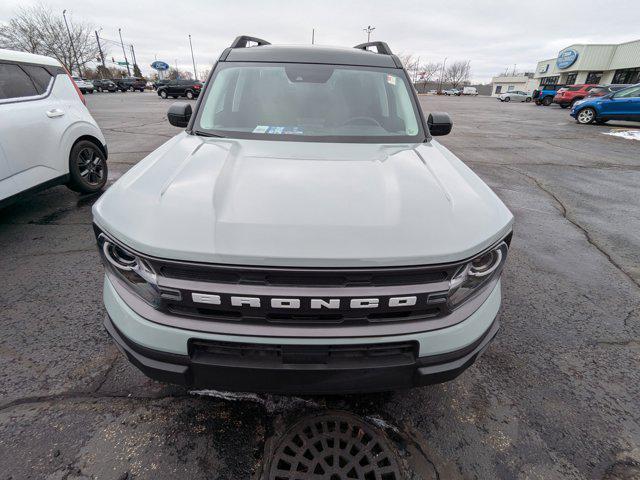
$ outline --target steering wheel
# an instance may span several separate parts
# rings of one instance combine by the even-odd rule
[[[382,125],[375,119],[371,117],[363,116],[356,117],[352,117],[345,121],[342,125],[372,125],[382,127]]]

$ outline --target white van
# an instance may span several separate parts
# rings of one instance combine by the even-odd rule
[[[478,94],[476,87],[464,87],[462,93],[464,95],[468,95],[477,96]]]
[[[91,193],[101,190],[107,181],[107,148],[104,136],[84,104],[85,100],[78,88],[60,62],[50,57],[0,49],[0,207],[28,193],[55,185],[64,184],[78,192]]]

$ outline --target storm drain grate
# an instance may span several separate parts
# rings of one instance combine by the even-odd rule
[[[344,414],[325,415],[299,421],[280,441],[272,460],[268,479],[273,480],[305,480],[309,479],[338,480],[356,479],[361,480],[398,480],[402,478],[399,471],[397,462],[388,443],[385,438],[357,418]]]

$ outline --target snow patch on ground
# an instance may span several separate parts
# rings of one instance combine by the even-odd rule
[[[227,401],[247,401],[262,404],[269,413],[286,410],[300,406],[314,408],[318,408],[321,406],[316,402],[297,397],[289,396],[278,396],[266,394],[262,395],[251,393],[242,393],[206,389],[202,390],[193,390],[188,393],[193,395],[208,396]]]
[[[615,129],[617,130],[612,130],[608,132],[602,132],[603,134],[608,135],[620,137],[625,139],[634,140],[640,141],[640,130],[623,130]]]

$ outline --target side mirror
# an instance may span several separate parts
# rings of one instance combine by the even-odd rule
[[[433,136],[440,136],[449,134],[453,127],[453,123],[450,117],[447,113],[441,112],[434,112],[429,115],[427,122],[430,134]]]
[[[174,126],[183,128],[187,126],[191,117],[192,113],[192,108],[190,103],[182,102],[175,102],[169,108],[167,116],[170,124]]]

